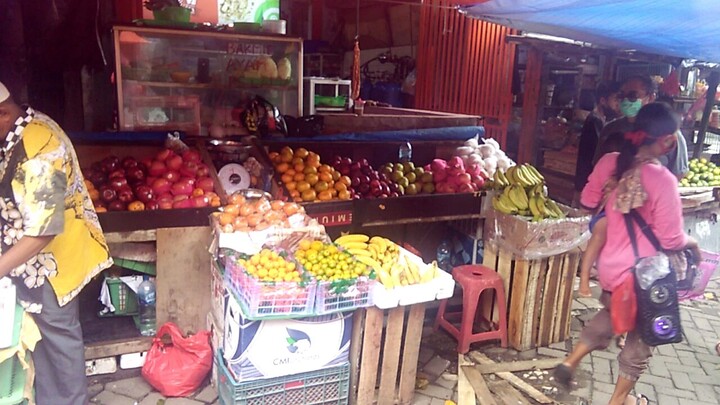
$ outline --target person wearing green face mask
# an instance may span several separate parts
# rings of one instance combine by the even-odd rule
[[[624,133],[632,131],[636,116],[641,108],[655,100],[655,84],[649,77],[635,76],[626,79],[622,85],[618,97],[620,101],[620,110],[623,116],[607,124],[602,130],[600,134],[597,150],[592,164],[597,162],[603,155],[611,151],[607,148],[606,141],[609,135],[618,132]],[[679,180],[688,172],[688,160],[687,145],[682,133],[676,132],[678,146],[659,159]]]

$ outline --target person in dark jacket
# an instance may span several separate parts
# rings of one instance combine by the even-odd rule
[[[620,117],[619,101],[617,95],[621,87],[616,83],[601,83],[596,90],[594,97],[589,101],[593,104],[592,111],[586,119],[582,128],[578,148],[578,154],[576,166],[575,182],[576,200],[585,185],[590,174],[594,166],[593,159],[595,155],[601,132],[606,123]]]

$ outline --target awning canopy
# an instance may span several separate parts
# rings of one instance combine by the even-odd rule
[[[509,0],[491,0],[474,5],[461,8],[472,16],[525,31],[562,37],[620,49],[631,50],[710,62],[720,62],[720,0],[714,0]]]

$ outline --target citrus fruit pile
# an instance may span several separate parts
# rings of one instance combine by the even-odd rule
[[[349,253],[339,249],[336,245],[319,241],[302,240],[298,248],[295,253],[295,257],[308,273],[312,274],[317,279],[323,281],[343,280],[352,279],[362,276],[368,276],[371,270],[367,265],[359,262]]]
[[[680,182],[680,187],[697,187],[720,186],[720,168],[714,163],[709,161],[705,158],[695,158],[689,161],[689,171]]]
[[[287,260],[276,252],[263,248],[260,252],[252,256],[248,259],[239,259],[238,263],[245,268],[248,274],[262,281],[289,282],[300,282],[302,277],[295,263]]]
[[[249,201],[243,195],[233,194],[228,199],[229,204],[222,207],[220,212],[212,213],[213,216],[220,226],[221,231],[224,233],[258,231],[264,230],[273,225],[285,226],[289,226],[289,222],[288,218],[296,214],[304,214],[304,209],[296,203],[288,203],[278,200],[269,200],[265,198],[261,198]]]
[[[321,163],[319,155],[302,147],[295,150],[287,146],[282,148],[280,152],[271,152],[270,156],[275,168],[288,191],[295,202],[307,202],[337,200],[351,200],[351,194],[348,189],[352,183],[348,176],[342,176],[340,172],[329,165]]]

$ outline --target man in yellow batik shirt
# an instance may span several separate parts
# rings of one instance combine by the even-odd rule
[[[79,301],[76,297],[84,286],[95,276],[112,264],[104,237],[84,182],[73,146],[63,130],[49,117],[28,107],[16,104],[6,87],[0,82],[0,277],[9,276],[16,286],[18,302],[32,315],[43,337],[32,355],[36,371],[35,391],[37,405],[83,405],[88,403],[84,358],[84,347],[79,316]]]

